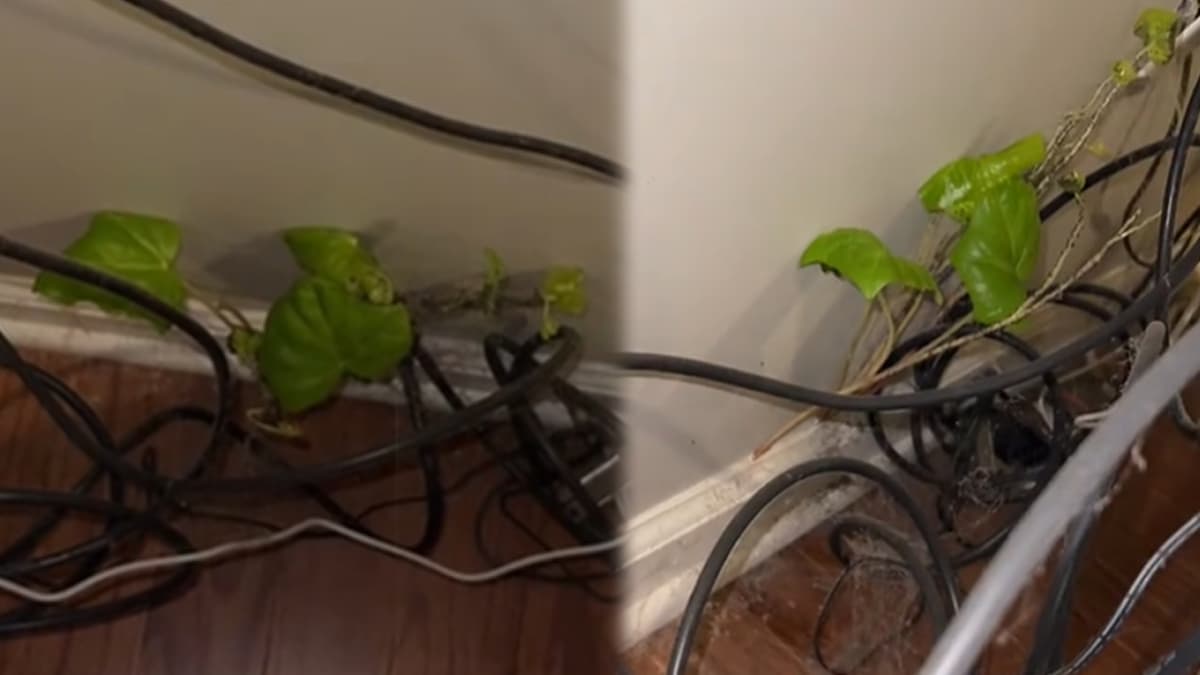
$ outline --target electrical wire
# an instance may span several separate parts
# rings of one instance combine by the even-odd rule
[[[5,578],[0,578],[0,590],[41,604],[55,604],[68,602],[96,588],[112,581],[154,571],[204,563],[273,547],[310,531],[328,531],[382,553],[405,560],[439,575],[463,584],[479,584],[494,581],[522,570],[567,559],[610,553],[621,545],[622,539],[534,554],[485,571],[465,572],[451,568],[404,548],[374,538],[330,520],[312,517],[281,531],[257,538],[232,541],[207,549],[176,555],[138,560],[114,567],[60,590],[48,592],[28,587]],[[0,495],[0,504],[15,498],[32,501],[43,494],[34,491],[9,491]]]
[[[991,632],[1013,598],[1023,576],[1044,557],[1068,520],[1090,505],[1086,502],[1103,484],[1153,414],[1166,407],[1200,367],[1200,327],[1192,327],[1175,348],[1167,351],[1123,396],[1033,504],[976,585],[962,612],[956,617],[922,669],[922,675],[952,675],[963,672],[974,662]],[[1200,245],[1194,247],[1171,265],[1177,207],[1180,197],[1188,151],[1193,144],[1200,117],[1200,86],[1193,85],[1178,133],[1174,139],[1163,196],[1163,207],[1158,234],[1157,256],[1151,287],[1120,314],[1124,315],[1140,303],[1166,326],[1165,336],[1171,333],[1166,310],[1172,288],[1193,271],[1200,260]]]
[[[117,444],[91,407],[60,379],[25,361],[0,330],[0,367],[13,372],[74,448],[89,457],[93,467],[67,492],[0,490],[0,505],[19,506],[37,513],[31,526],[0,552],[0,575],[6,582],[45,594],[83,593],[89,584],[150,565],[182,565],[162,580],[136,592],[86,605],[51,606],[33,602],[0,614],[0,638],[79,627],[145,610],[171,600],[188,590],[198,573],[197,556],[105,567],[149,536],[184,554],[195,550],[185,536],[168,522],[177,517],[207,518],[270,530],[272,535],[247,546],[345,531],[386,550],[408,550],[375,533],[322,489],[322,483],[394,465],[414,448],[427,485],[422,501],[431,506],[419,547],[431,547],[441,526],[445,494],[438,469],[420,456],[435,444],[475,432],[502,464],[515,454],[486,441],[495,414],[524,399],[551,394],[571,409],[577,429],[544,434],[538,453],[560,453],[579,436],[590,438],[586,450],[612,452],[611,434],[594,432],[613,428],[612,412],[594,416],[604,406],[566,385],[560,376],[579,349],[580,337],[567,327],[551,342],[537,340],[523,352],[520,367],[508,367],[496,374],[497,390],[482,400],[466,406],[419,343],[401,371],[413,432],[377,449],[314,467],[292,467],[265,444],[229,422],[233,390],[227,359],[219,342],[195,321],[130,284],[86,266],[0,237],[0,255],[98,288],[130,302],[188,334],[210,358],[215,376],[216,402],[212,410],[183,405],[155,413]],[[289,530],[247,515],[197,507],[194,500],[230,494],[236,488],[249,493],[296,492],[308,497],[331,516]],[[167,425],[181,422],[197,423],[209,430],[202,451],[186,459],[186,469],[173,477],[161,474],[156,450],[147,447],[139,462],[127,457]],[[67,514],[80,511],[99,515],[104,530],[66,548],[32,557],[32,553]],[[249,451],[261,470],[256,476],[228,478],[214,472],[230,441]],[[415,361],[455,411],[447,416],[429,418],[417,394]],[[476,584],[536,565],[559,561],[560,551],[544,551],[515,566],[460,577]],[[521,480],[539,479],[536,489],[553,496],[555,476],[516,472]],[[569,521],[564,504],[547,497],[541,504],[556,517]],[[144,507],[136,511],[125,505],[130,490],[143,492]],[[583,575],[569,574],[546,580],[588,587]],[[88,494],[107,478],[109,501]],[[65,569],[65,581],[46,582],[43,573]],[[527,423],[542,428],[533,407],[524,406]],[[615,548],[611,537],[584,543]],[[601,529],[609,533],[616,527],[607,519]]]
[[[495,129],[450,118],[310,68],[267,51],[230,34],[163,0],[119,0],[122,4],[135,9],[231,57],[282,78],[394,119],[446,136],[475,143],[548,158],[579,167],[609,178],[620,179],[624,171],[614,161],[591,152],[558,142],[523,134]]]
[[[1103,628],[1098,633],[1064,668],[1055,671],[1054,675],[1073,675],[1082,671],[1091,661],[1115,636],[1155,576],[1178,551],[1185,544],[1200,530],[1200,512],[1190,518],[1164,541],[1143,566],[1127,590]]]
[[[1194,630],[1162,659],[1159,665],[1152,671],[1147,671],[1147,675],[1194,675],[1200,667],[1200,626]]]
[[[813,651],[815,659],[827,671],[835,675],[845,675],[845,671],[840,671],[830,666],[822,650],[820,638],[828,621],[828,613],[834,597],[857,562],[890,565],[902,570],[913,580],[917,587],[918,610],[892,635],[881,641],[860,659],[865,662],[880,648],[908,631],[920,617],[928,604],[930,617],[935,633],[940,633],[945,627],[950,609],[943,599],[937,584],[917,550],[908,543],[903,536],[885,524],[876,520],[856,515],[841,516],[830,533],[829,541],[835,555],[842,563],[844,568],[823,601],[814,626]],[[898,559],[871,557],[856,561],[852,560],[845,543],[847,536],[853,534],[865,535],[871,539],[881,542],[896,555]]]
[[[1056,301],[1089,314],[1101,322],[1097,328],[1048,355],[1033,355],[1028,362],[998,373],[942,387],[930,374],[952,354],[914,367],[917,390],[910,393],[851,396],[822,391],[699,360],[658,354],[630,353],[619,355],[616,363],[627,371],[674,375],[808,405],[842,411],[875,413],[908,410],[913,436],[918,439],[923,426],[930,423],[939,441],[948,423],[969,401],[974,411],[966,420],[964,437],[973,437],[980,413],[990,409],[989,397],[1006,395],[1003,391],[1049,375],[1099,347],[1127,342],[1133,325],[1146,326],[1149,318],[1160,318],[1173,290],[1200,262],[1200,244],[1184,249],[1177,259],[1171,259],[1172,247],[1198,224],[1200,208],[1178,229],[1174,224],[1187,149],[1200,144],[1194,135],[1200,110],[1200,88],[1193,87],[1177,136],[1162,139],[1113,160],[1087,176],[1082,187],[1086,191],[1142,161],[1173,150],[1164,193],[1164,211],[1158,230],[1158,256],[1155,267],[1131,297],[1094,284],[1063,290]],[[667,673],[673,675],[683,672],[705,600],[711,592],[721,565],[754,515],[765,503],[752,499],[720,536],[694,588],[677,633]],[[1012,531],[1016,534],[1061,477],[1051,479],[1062,459],[1081,455],[1071,451],[1079,436],[1069,420],[1048,438],[1050,451],[1058,456],[1032,475],[1042,479],[1024,493],[1028,497],[1041,494]],[[1044,629],[1061,635],[1057,609],[1069,606],[1074,572],[1069,566],[1059,578]],[[889,457],[909,473],[937,485],[943,480],[931,470],[931,456],[914,442],[916,464],[887,452],[885,437],[879,443]],[[977,549],[989,555],[998,547],[1002,556],[1014,546],[1004,528]],[[1064,192],[1049,201],[1040,212],[1045,222],[1078,196]],[[1060,656],[1043,650],[1030,665],[1033,673],[1057,662]],[[1090,295],[1116,305],[1115,312],[1085,300],[1080,295]],[[954,670],[928,670],[938,675],[963,672],[971,663],[961,659]],[[914,351],[927,336],[915,336],[901,346]],[[776,490],[788,480],[789,471],[767,484]],[[947,451],[962,459],[955,442],[942,442]],[[978,631],[982,613],[976,610],[971,626]],[[1076,541],[1086,542],[1087,527],[1078,530]],[[961,615],[950,626],[960,625],[958,639],[964,641]],[[948,635],[938,642],[939,650],[950,644]],[[1002,612],[996,609],[989,619],[997,621]],[[962,309],[951,308],[946,320]],[[1095,442],[1096,432],[1083,442]],[[935,651],[931,663],[942,657]],[[1068,458],[1067,467],[1079,463]]]
[[[1033,570],[1047,554],[1069,522],[1085,509],[1097,507],[1088,500],[1111,474],[1127,450],[1156,415],[1200,369],[1200,326],[1191,327],[1174,348],[1167,350],[1112,408],[1101,424],[1087,437],[1022,518],[976,584],[963,607],[940,640],[921,671],[922,675],[953,675],[964,672],[973,664],[1007,609]]]
[[[795,465],[766,483],[750,497],[722,532],[702,568],[682,614],[667,665],[667,675],[683,675],[687,669],[688,658],[700,627],[704,609],[716,585],[725,564],[745,533],[763,511],[779,496],[798,483],[817,476],[835,473],[847,473],[867,479],[879,485],[902,509],[915,526],[932,559],[939,597],[953,611],[957,609],[961,594],[949,557],[937,540],[937,533],[922,513],[914,498],[887,472],[861,460],[834,457],[815,460]]]

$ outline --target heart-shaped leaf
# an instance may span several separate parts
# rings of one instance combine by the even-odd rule
[[[917,290],[932,292],[940,299],[940,291],[931,274],[915,262],[893,255],[882,241],[873,233],[867,230],[854,228],[840,228],[823,234],[814,239],[801,255],[800,267],[819,265],[824,271],[831,272],[850,282],[868,299],[874,299],[883,288],[894,283]]]
[[[319,277],[310,277],[299,282],[273,304],[266,321],[257,357],[261,376],[284,413],[295,414],[321,403],[334,393],[348,374],[367,381],[389,376],[412,348],[412,329],[408,313],[401,304],[377,305],[357,298],[341,285]]]
[[[1040,247],[1040,220],[1035,189],[1023,180],[1011,180],[984,194],[969,223],[950,252],[950,260],[971,300],[975,320],[985,325],[990,325],[1008,318],[1022,305],[1027,295],[1026,285],[1035,269]]]
[[[967,223],[982,196],[998,185],[1020,176],[1039,165],[1044,159],[1046,150],[1044,138],[1039,134],[1033,134],[1017,141],[1011,145],[995,153],[976,157],[965,157],[951,162],[934,173],[919,189],[919,196],[926,211],[932,214],[945,212],[960,223]]]
[[[340,229],[327,227],[299,227],[284,231],[284,239],[300,267],[308,273],[340,284],[353,294],[376,304],[389,304],[395,299],[392,281],[381,269],[375,257],[363,247],[357,235]]]
[[[186,285],[175,268],[181,242],[179,227],[171,221],[151,216],[114,212],[100,212],[93,216],[88,231],[64,250],[66,257],[90,267],[130,282],[175,308],[182,309],[187,297]],[[61,304],[71,305],[81,302],[92,303],[107,312],[141,318],[149,321],[162,332],[170,326],[164,320],[107,291],[51,273],[43,272],[37,276],[32,290]]]

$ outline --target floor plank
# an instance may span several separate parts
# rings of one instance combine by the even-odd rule
[[[183,597],[154,610],[99,626],[0,641],[0,675],[327,675],[331,673],[385,673],[415,675],[612,674],[615,662],[610,639],[615,607],[595,601],[576,588],[515,578],[491,585],[463,586],[339,539],[313,539],[210,566]],[[36,354],[30,358],[65,379],[91,402],[116,434],[127,432],[154,410],[182,402],[210,406],[213,388],[210,379],[52,354]],[[87,468],[87,461],[62,438],[11,374],[0,376],[0,485],[63,489]],[[406,428],[404,411],[388,405],[340,401],[314,415],[304,426],[311,447],[286,450],[289,462],[309,463],[346,455],[392,439]],[[474,548],[472,521],[486,494],[504,476],[496,469],[479,476],[451,498],[445,537],[433,556],[450,566],[471,569],[486,567]],[[410,466],[395,466],[367,480],[344,481],[330,491],[352,511],[384,499],[422,492],[420,477]],[[283,524],[322,512],[296,496],[244,495],[231,506],[204,504]],[[204,441],[202,426],[176,425],[149,442],[165,471],[183,466]],[[406,542],[418,536],[423,515],[420,504],[381,511],[368,522],[387,535]],[[261,534],[261,530],[224,522],[189,520],[180,527],[200,546]],[[441,450],[447,483],[488,458],[476,442],[464,441]],[[503,519],[491,518],[486,533],[500,555],[516,557],[538,549]],[[522,516],[555,545],[569,545],[570,539],[537,508],[524,508]],[[71,518],[47,546],[62,546],[96,530],[94,523]],[[0,546],[29,521],[26,513],[0,513]],[[230,455],[227,469],[245,470],[250,460]],[[242,395],[252,404],[256,392],[247,387]]]
[[[690,672],[720,675],[754,672],[769,675],[827,672],[812,660],[812,628],[823,593],[842,568],[827,552],[824,528],[818,528],[720,591],[706,612],[704,630],[710,639],[697,643]],[[1129,475],[1102,516],[1080,579],[1066,653],[1075,654],[1103,625],[1150,554],[1181,524],[1200,510],[1200,492],[1194,485],[1200,470],[1200,444],[1183,437],[1167,421],[1159,421],[1148,435],[1145,452],[1149,469]],[[1161,571],[1114,641],[1084,672],[1090,675],[1121,675],[1144,671],[1200,622],[1200,541],[1193,540]],[[985,672],[1003,675],[1021,672],[1048,575],[1040,574],[1025,591],[985,657]],[[853,671],[857,675],[915,672],[932,644],[927,620],[922,634],[917,633],[891,651]],[[634,675],[656,675],[663,672],[676,626],[672,623],[625,655]],[[838,632],[881,630],[862,613],[830,627],[835,639],[854,639]],[[895,514],[873,494],[851,509],[896,522]],[[859,601],[865,609],[877,611],[897,600],[877,597],[879,589],[865,591]],[[969,589],[983,567],[977,564],[962,574]],[[1190,393],[1193,409],[1200,409],[1200,389]]]

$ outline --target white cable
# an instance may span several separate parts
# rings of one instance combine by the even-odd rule
[[[0,576],[0,589],[33,602],[44,604],[59,604],[70,600],[97,586],[116,579],[167,568],[212,561],[221,558],[276,546],[309,531],[323,530],[335,533],[369,548],[409,561],[452,580],[466,584],[476,584],[490,582],[524,569],[555,561],[596,555],[614,550],[622,544],[624,537],[600,543],[539,553],[507,563],[493,569],[479,572],[464,572],[447,567],[431,559],[325,519],[315,518],[305,520],[283,530],[263,537],[233,541],[200,551],[135,561],[108,569],[60,591],[45,592],[27,587]]]

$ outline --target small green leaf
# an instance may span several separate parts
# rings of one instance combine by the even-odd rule
[[[926,211],[932,214],[945,212],[960,223],[968,222],[981,197],[997,185],[1024,174],[1039,165],[1044,159],[1046,150],[1044,138],[1039,134],[1032,134],[995,153],[978,157],[965,157],[951,162],[934,173],[919,189],[919,196]]]
[[[850,282],[868,299],[874,299],[883,288],[890,284],[896,283],[916,290],[932,292],[940,300],[940,290],[929,271],[914,262],[893,255],[879,238],[870,231],[854,228],[841,228],[820,235],[812,241],[802,254],[800,261],[800,268],[818,264],[824,271],[831,272]]]
[[[1026,299],[1026,285],[1034,270],[1038,257],[1040,241],[1040,222],[1035,189],[1024,180],[1012,180],[997,187],[983,196],[969,223],[950,252],[950,261],[960,278],[972,302],[974,319],[985,325],[991,325],[1010,317]]]
[[[262,342],[262,333],[251,329],[237,327],[232,330],[228,338],[228,346],[240,362],[248,368],[253,369],[257,368],[257,354]]]
[[[539,334],[543,341],[547,341],[554,337],[560,330],[560,325],[551,312],[549,301],[544,301],[543,304]]]
[[[1176,13],[1162,8],[1150,8],[1143,11],[1135,24],[1134,32],[1143,42],[1147,55],[1151,61],[1159,65],[1163,65],[1169,62],[1173,55],[1178,17]]]
[[[576,316],[582,315],[586,310],[587,302],[584,284],[584,273],[582,269],[577,267],[553,267],[548,270],[543,278],[540,293],[553,310],[566,314]]]
[[[1120,60],[1113,65],[1112,74],[1114,81],[1120,86],[1126,86],[1134,81],[1137,76],[1137,70],[1133,63],[1127,60]]]
[[[321,403],[335,392],[347,374],[366,380],[380,379],[390,374],[410,351],[412,344],[412,329],[407,311],[401,304],[377,305],[361,300],[336,283],[317,277],[301,280],[273,304],[267,318],[258,355],[260,375],[285,414],[294,414]]]
[[[390,304],[394,298],[393,284],[388,276],[383,272],[374,256],[362,246],[357,235],[340,229],[325,227],[298,227],[284,231],[284,239],[300,267],[308,273],[340,284],[351,293],[375,304]]]
[[[90,267],[130,282],[175,308],[182,309],[187,297],[186,285],[174,267],[182,241],[178,226],[171,221],[151,216],[114,212],[101,212],[94,215],[87,232],[65,249],[66,257]],[[91,303],[110,313],[137,317],[150,321],[159,331],[165,331],[169,324],[132,303],[108,292],[52,273],[44,272],[37,276],[33,288],[35,292],[62,304],[71,305],[81,302]]]
[[[489,314],[494,313],[501,289],[507,277],[506,267],[496,251],[487,247],[484,251],[485,261],[485,269],[483,293],[485,311]]]

